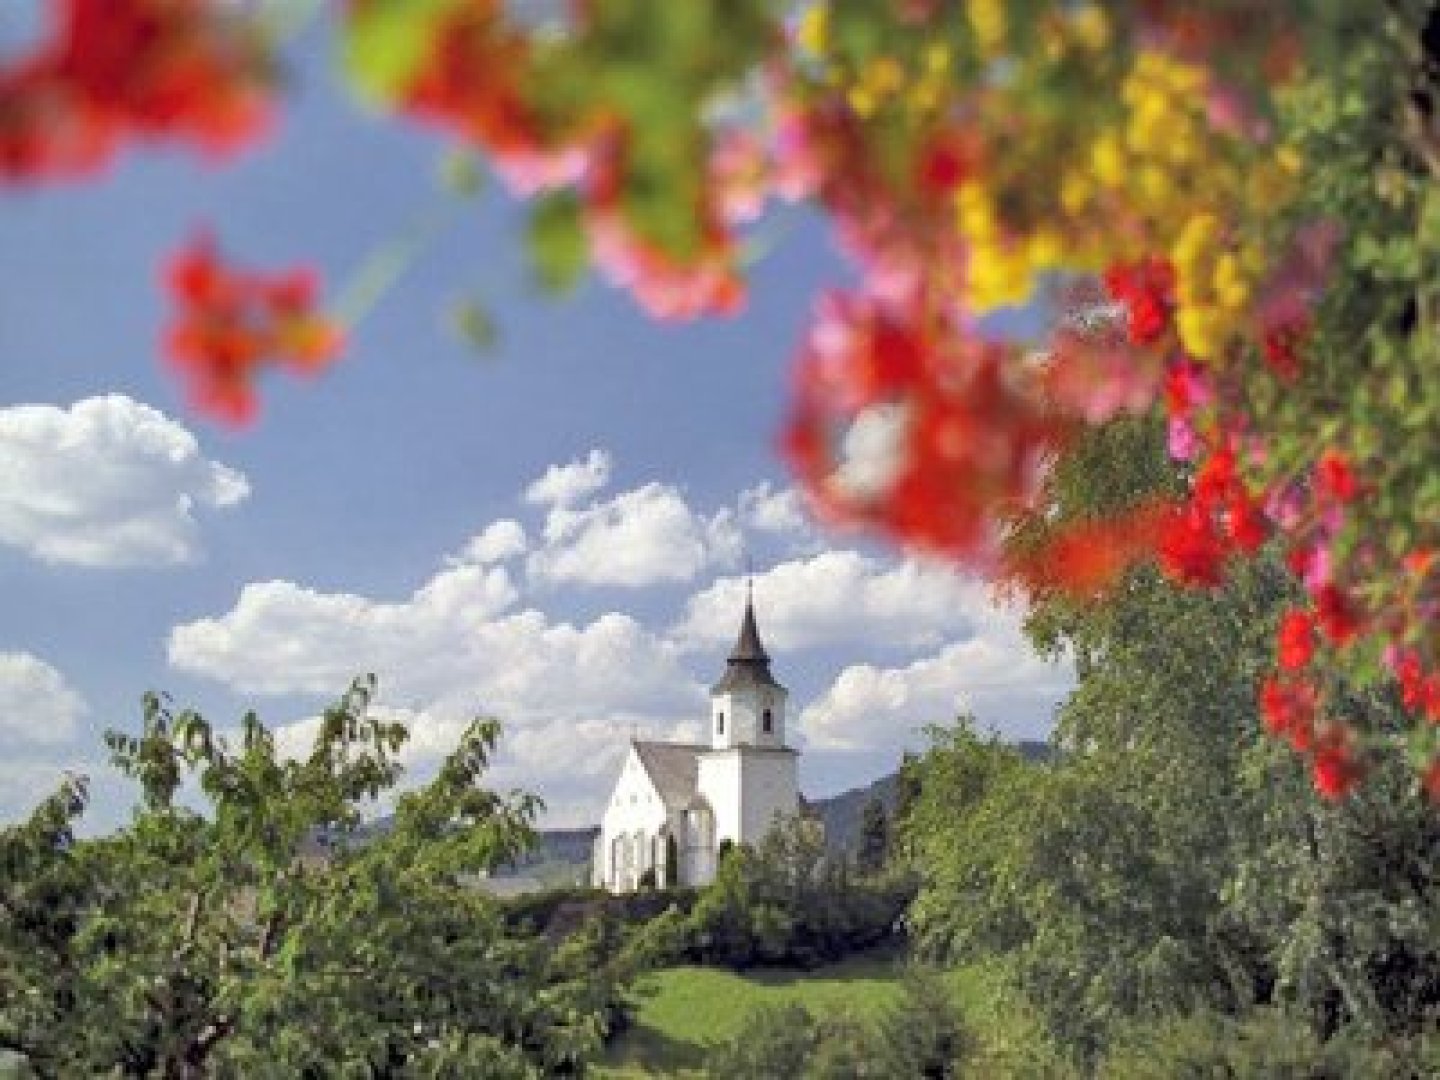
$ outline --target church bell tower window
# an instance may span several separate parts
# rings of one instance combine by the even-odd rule
[[[773,727],[773,718],[772,711],[768,708],[763,711],[762,722],[762,726],[763,732],[767,734],[772,733]]]
[[[716,731],[717,735],[724,735],[724,716],[723,712],[721,712],[717,714],[717,722]]]

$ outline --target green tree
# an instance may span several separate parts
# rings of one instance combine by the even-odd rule
[[[920,1080],[949,1080],[966,1074],[965,1067],[978,1050],[978,1040],[966,1025],[940,972],[917,964],[906,971],[901,1002],[884,1013],[877,1024],[874,1040],[874,1059],[882,1068],[881,1076]]]
[[[494,866],[531,844],[534,797],[491,793],[479,785],[501,730],[494,720],[475,720],[429,784],[398,797],[392,829],[367,844],[358,843],[359,806],[394,787],[405,730],[368,712],[374,682],[360,679],[323,717],[313,747],[300,761],[280,758],[273,737],[251,713],[234,739],[220,735],[194,711],[174,713],[163,697],[147,696],[142,733],[107,735],[115,763],[141,787],[132,823],[112,836],[80,841],[73,829],[85,806],[85,784],[70,780],[23,824],[0,832],[0,1046],[18,1052],[38,1076],[119,1075],[197,1076],[448,1075],[531,1076],[579,1073],[598,1048],[610,1017],[601,955],[573,965],[535,938],[508,931],[493,898],[457,884],[458,875]],[[318,860],[299,853],[317,836],[333,840],[329,856]],[[208,808],[200,814],[178,798],[193,788]]]
[[[857,879],[844,859],[831,856],[815,823],[796,817],[770,830],[756,847],[738,846],[720,864],[714,882],[702,892],[691,915],[692,940],[699,959],[739,967],[760,963],[806,965],[836,959],[893,937],[914,888],[909,876],[898,872]]]
[[[1372,789],[1334,805],[1318,798],[1294,754],[1262,735],[1254,688],[1271,661],[1271,633],[1291,589],[1272,560],[1263,557],[1233,566],[1226,587],[1206,592],[1178,589],[1147,568],[1133,571],[1112,595],[1082,603],[1060,595],[1036,595],[1028,629],[1041,648],[1073,656],[1080,682],[1058,714],[1056,761],[1027,767],[1012,749],[978,739],[965,725],[939,733],[921,764],[921,795],[907,819],[907,837],[926,876],[910,916],[922,948],[945,958],[1003,955],[1015,983],[1061,1044],[1081,1058],[1094,1059],[1119,1021],[1185,1015],[1199,1008],[1241,1017],[1256,1003],[1274,1003],[1318,1040],[1355,1029],[1409,1039],[1433,1024],[1440,956],[1433,947],[1440,911],[1440,818],[1413,799],[1413,781],[1402,766],[1377,770]],[[1055,470],[1050,506],[1017,527],[1016,542],[1086,513],[1106,513],[1175,482],[1154,427],[1125,422],[1106,429]],[[1336,680],[1334,693],[1369,730],[1400,726],[1394,702]]]
[[[940,974],[926,968],[912,968],[906,973],[901,1000],[875,1020],[868,1023],[844,1012],[815,1015],[799,1004],[753,1013],[738,1034],[713,1048],[705,1065],[713,1077],[788,1080],[849,1080],[856,1077],[875,1077],[887,1080],[943,1080],[964,1075],[977,1049],[977,1042],[964,1023]]]
[[[863,806],[860,833],[856,858],[858,868],[865,873],[877,873],[887,865],[891,844],[891,822],[884,803],[878,796],[872,795]]]
[[[778,1008],[754,1011],[747,1019],[739,1035],[712,1048],[705,1062],[707,1075],[717,1078],[749,1077],[758,1080],[795,1080],[806,1075],[806,1067],[816,1047],[818,1027],[815,1017],[799,1003],[788,1003]]]

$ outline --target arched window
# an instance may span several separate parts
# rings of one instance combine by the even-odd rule
[[[617,891],[621,890],[625,867],[626,847],[623,835],[614,837],[611,842],[610,881],[612,890]]]
[[[724,735],[724,716],[723,712],[716,713],[716,735]]]
[[[701,798],[697,798],[687,809],[684,819],[684,843],[679,880],[688,885],[706,885],[713,879],[715,870],[715,819],[711,806]]]
[[[764,709],[762,717],[762,729],[764,733],[771,733],[773,728],[773,718],[771,709]]]

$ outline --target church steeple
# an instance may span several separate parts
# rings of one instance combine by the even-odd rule
[[[727,660],[726,670],[711,690],[712,704],[712,746],[717,749],[741,746],[784,747],[784,709],[787,692],[770,671],[770,658],[762,644],[754,608],[752,585],[747,585],[747,597],[738,635]]]
[[[753,582],[747,582],[747,597],[739,635],[736,644],[729,657],[730,662],[755,661],[768,663],[769,659],[761,643],[753,607]]]
[[[712,689],[712,694],[720,693],[744,685],[780,686],[771,673],[769,667],[770,659],[761,642],[753,602],[753,585],[747,585],[747,599],[737,640],[727,660],[727,668],[721,679]]]

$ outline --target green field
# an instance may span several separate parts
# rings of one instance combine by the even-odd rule
[[[615,1042],[597,1075],[614,1080],[653,1076],[697,1077],[708,1045],[735,1036],[753,1010],[797,1002],[818,1014],[845,1011],[860,1018],[874,1016],[900,1000],[903,959],[889,952],[854,958],[811,971],[768,969],[739,974],[723,969],[687,966],[667,969],[641,979],[636,995],[638,1011],[634,1027]],[[1028,1019],[1001,1004],[994,974],[978,966],[955,969],[947,977],[958,1005],[996,1058],[997,1067],[1016,1048],[1033,1041]]]

